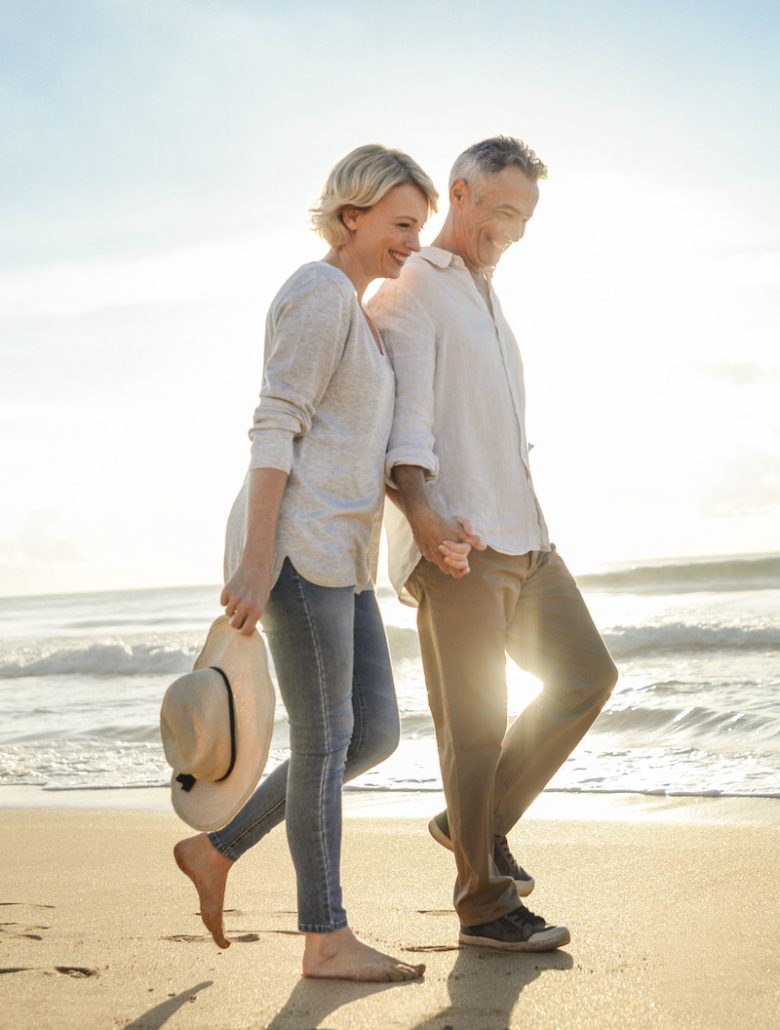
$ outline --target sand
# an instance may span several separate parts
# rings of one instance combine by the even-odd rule
[[[172,813],[148,811],[0,809],[0,1028],[230,1028],[429,1028],[461,1030],[608,1028],[776,1028],[780,1012],[779,801],[742,806],[719,802],[608,810],[609,798],[593,818],[528,817],[510,838],[517,856],[538,880],[530,907],[570,927],[573,942],[563,950],[543,955],[515,955],[457,947],[457,921],[450,907],[454,860],[428,837],[424,818],[387,818],[374,809],[346,820],[343,878],[352,927],[370,944],[428,964],[423,981],[397,986],[308,981],[299,977],[302,941],[296,931],[294,879],[283,830],[276,830],[234,868],[228,890],[226,924],[233,947],[220,953],[200,924],[194,890],[174,866],[169,849],[187,831]]]

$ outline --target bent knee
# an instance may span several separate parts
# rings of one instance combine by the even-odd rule
[[[370,755],[373,762],[377,763],[389,757],[397,749],[400,739],[400,717],[397,707],[393,703],[375,711],[372,718],[367,718],[365,722],[363,750]]]
[[[619,671],[611,658],[607,655],[604,662],[594,672],[591,689],[591,695],[595,703],[601,706],[609,699],[618,681]]]
[[[371,755],[375,763],[383,761],[395,752],[400,741],[400,723],[396,720],[390,725],[383,725],[374,728],[368,743]]]

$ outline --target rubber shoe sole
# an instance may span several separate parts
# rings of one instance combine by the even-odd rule
[[[527,941],[503,941],[488,937],[477,936],[461,929],[459,936],[460,945],[484,947],[499,950],[519,952],[543,952],[555,950],[570,943],[570,933],[566,927],[552,927],[536,932]]]
[[[428,828],[431,835],[435,841],[447,849],[451,851],[453,850],[451,840],[449,836],[445,834],[439,825],[435,816],[428,822]]]
[[[450,837],[444,833],[435,816],[428,822],[428,828],[429,832],[435,841],[448,850],[453,851],[452,844]],[[526,897],[530,895],[534,889],[535,885],[535,881],[532,877],[528,877],[528,879],[514,880],[517,892],[519,897]]]

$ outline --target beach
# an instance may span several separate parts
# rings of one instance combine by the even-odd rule
[[[159,702],[172,679],[190,669],[217,609],[215,586],[0,599],[0,1028],[58,1030],[126,1027],[237,1030],[241,1028],[430,1028],[434,1030],[605,1030],[776,1027],[780,1002],[780,919],[776,870],[780,844],[780,620],[780,555],[624,565],[579,577],[590,607],[620,669],[620,682],[595,724],[509,837],[512,851],[537,882],[528,907],[571,930],[571,944],[555,953],[520,956],[458,946],[458,924],[451,905],[454,859],[428,836],[427,821],[443,804],[433,726],[428,710],[412,609],[399,605],[386,583],[378,592],[392,655],[402,727],[401,743],[392,757],[344,788],[343,894],[352,927],[371,945],[428,966],[424,980],[396,987],[301,980],[294,877],[283,828],[278,828],[239,861],[228,883],[226,926],[232,947],[220,953],[200,923],[194,888],[172,862],[171,846],[189,832],[170,810],[169,771],[159,739]],[[510,718],[526,705],[540,685],[510,663],[507,668]],[[268,772],[288,754],[289,724],[278,699]]]
[[[49,807],[25,805],[0,809],[3,882],[0,891],[0,1026],[9,1030],[121,1027],[154,1028],[409,1028],[496,1030],[503,1028],[765,1028],[776,1027],[780,1001],[780,922],[776,870],[780,841],[780,802],[772,799],[542,796],[509,838],[514,851],[538,882],[528,905],[571,928],[571,944],[555,953],[518,955],[458,946],[451,894],[454,871],[452,856],[428,837],[425,814],[430,797],[381,806],[372,796],[347,798],[342,872],[351,925],[369,944],[428,965],[423,980],[403,985],[364,985],[301,979],[302,941],[296,930],[294,876],[282,828],[275,830],[232,870],[226,902],[226,929],[233,946],[220,953],[199,921],[195,891],[171,860],[171,847],[188,829],[158,801],[150,805]]]

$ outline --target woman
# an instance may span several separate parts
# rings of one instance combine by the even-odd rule
[[[384,486],[384,458],[393,413],[394,377],[378,334],[362,306],[364,290],[375,277],[397,277],[407,257],[419,249],[419,232],[429,213],[436,210],[437,193],[429,178],[406,154],[372,145],[355,149],[333,168],[312,218],[315,228],[331,246],[323,260],[304,265],[285,283],[271,305],[266,326],[264,380],[252,430],[250,471],[229,518],[226,553],[226,584],[220,599],[235,629],[250,634],[261,616],[290,722],[290,759],[270,774],[235,819],[222,830],[181,841],[175,849],[176,862],[198,887],[202,918],[220,947],[229,947],[221,925],[225,883],[232,863],[284,818],[297,877],[299,928],[305,936],[303,971],[304,976],[371,981],[405,980],[421,976],[425,966],[404,963],[360,943],[348,926],[339,877],[342,783],[385,759],[398,745],[399,723],[387,645],[373,589]]]

